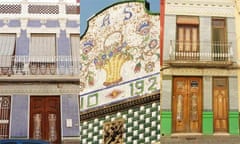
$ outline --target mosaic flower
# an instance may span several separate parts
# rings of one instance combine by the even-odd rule
[[[147,62],[149,63],[145,64],[145,71],[148,72],[152,72],[155,66],[154,62]]]
[[[145,35],[149,34],[151,26],[151,25],[150,21],[146,20],[142,22],[137,26],[137,30],[136,30],[138,34],[143,35]]]
[[[137,63],[134,69],[135,74],[136,73],[140,72],[141,68],[141,63],[139,63],[141,62]]]
[[[149,44],[149,46],[148,44],[149,48],[154,49],[152,48],[157,48],[155,47],[159,44],[158,43],[157,39],[152,39]]]

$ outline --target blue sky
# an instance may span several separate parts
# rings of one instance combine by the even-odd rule
[[[122,0],[80,0],[80,34],[82,35],[86,31],[87,25],[87,20],[95,14],[97,13],[106,7],[108,7],[110,5],[118,2]],[[160,0],[145,0],[148,1],[150,4],[150,11],[154,12],[159,13],[160,9]]]

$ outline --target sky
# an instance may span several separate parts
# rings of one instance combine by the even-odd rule
[[[122,0],[80,0],[80,35],[84,34],[86,30],[87,26],[87,20],[106,7],[108,7],[108,6],[118,2]],[[150,4],[150,11],[154,12],[159,13],[160,9],[160,0],[145,0],[148,1]]]

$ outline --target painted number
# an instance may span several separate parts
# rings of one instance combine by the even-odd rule
[[[149,85],[148,91],[156,91],[157,89],[156,84],[157,86],[157,77],[152,77],[147,80],[150,82],[150,87]]]
[[[135,83],[131,83],[130,86],[131,92],[131,96],[143,94],[144,90],[144,80],[139,80],[141,81],[136,81]],[[157,77],[152,77],[148,79],[149,85],[147,89],[147,90],[152,92],[157,90]]]

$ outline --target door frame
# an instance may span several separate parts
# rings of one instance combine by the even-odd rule
[[[173,104],[174,88],[173,90],[174,86],[174,78],[188,78],[186,79],[195,78],[199,78],[201,79],[200,90],[201,100],[200,104],[201,104],[199,115],[200,115],[199,120],[199,126],[200,128],[199,133],[202,133],[202,120],[203,104],[203,77],[201,76],[173,76],[172,79],[172,87],[171,102],[171,106],[172,116],[172,120],[171,125],[172,123],[172,132],[175,133],[195,133],[193,132],[176,132],[176,127],[173,120],[174,120],[173,115]],[[189,106],[189,99],[187,99],[188,103]]]
[[[225,131],[215,131],[215,123],[214,108],[214,78],[225,78],[226,80],[227,97],[228,101],[227,102],[227,120],[226,118],[227,122],[227,126],[226,133],[230,132],[229,131],[229,117],[228,119],[229,115],[229,104],[230,106],[229,101],[229,78],[226,76],[222,77],[218,76],[214,76],[212,79],[212,104],[213,118],[213,130],[214,134],[216,132],[216,133],[220,132],[224,132]]]

